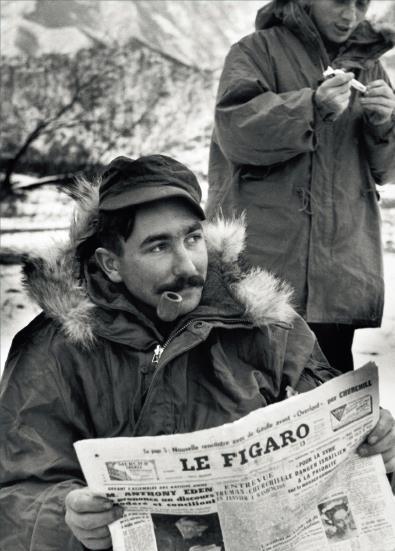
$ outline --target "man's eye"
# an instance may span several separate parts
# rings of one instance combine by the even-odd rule
[[[199,232],[200,233],[193,234],[188,236],[186,240],[187,240],[187,243],[192,244],[199,242],[202,238],[202,234]]]
[[[157,253],[162,252],[166,249],[166,244],[164,243],[159,243],[149,249],[149,252],[153,253]]]
[[[357,0],[356,4],[355,4],[358,10],[362,11],[366,11],[369,5],[371,0]],[[335,3],[340,6],[350,6],[353,0],[335,0]]]

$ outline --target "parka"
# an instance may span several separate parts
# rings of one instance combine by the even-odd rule
[[[242,220],[209,222],[204,229],[209,256],[208,274],[199,306],[177,322],[166,342],[153,323],[134,303],[121,284],[111,283],[93,261],[85,262],[83,271],[75,250],[89,233],[97,216],[97,189],[88,200],[85,192],[67,243],[40,256],[31,256],[25,260],[24,273],[26,290],[44,310],[14,338],[0,386],[0,546],[3,551],[82,551],[83,547],[65,524],[64,502],[68,491],[86,485],[73,448],[74,441],[89,438],[170,434],[200,430],[233,421],[256,409],[285,398],[288,386],[301,392],[312,388],[337,374],[328,364],[304,320],[292,309],[290,288],[262,269],[241,269],[239,261],[245,242],[245,228]],[[158,343],[163,349],[158,360]]]
[[[258,12],[255,32],[233,45],[226,59],[220,80],[215,109],[215,126],[210,151],[207,213],[209,217],[221,210],[225,216],[245,211],[247,226],[247,257],[253,265],[261,266],[289,282],[294,289],[297,311],[310,323],[330,323],[349,324],[359,327],[381,325],[384,294],[382,262],[381,223],[376,184],[383,184],[394,174],[395,138],[394,121],[381,128],[372,126],[363,115],[358,92],[353,90],[348,109],[334,122],[331,117],[321,117],[314,102],[314,93],[323,78],[323,71],[329,66],[351,70],[362,83],[388,78],[378,58],[393,45],[390,39],[375,31],[367,21],[362,22],[334,58],[330,59],[320,34],[301,3],[290,0],[268,4]]]

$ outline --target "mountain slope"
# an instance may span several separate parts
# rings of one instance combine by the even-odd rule
[[[110,0],[102,1],[80,0],[4,0],[1,5],[1,53],[8,56],[24,54],[35,55],[46,53],[74,53],[80,49],[99,43],[110,45],[117,43],[123,44],[134,38],[187,64],[205,68],[216,68],[221,65],[230,43],[252,31],[256,12],[263,2],[258,0]]]

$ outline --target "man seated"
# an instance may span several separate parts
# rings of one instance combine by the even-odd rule
[[[323,356],[311,331],[290,305],[290,288],[261,269],[243,271],[238,261],[244,245],[244,227],[241,221],[204,223],[199,183],[187,168],[169,157],[154,155],[135,160],[118,156],[105,170],[100,185],[82,184],[77,214],[72,225],[68,244],[43,258],[28,258],[24,270],[28,292],[44,311],[15,337],[2,380],[0,411],[1,542],[4,549],[35,551],[105,549],[112,545],[107,525],[123,513],[104,498],[92,495],[85,484],[72,443],[85,438],[171,434],[219,426],[286,397],[286,387],[304,392],[336,375]],[[388,470],[395,469],[394,420],[385,410],[364,448],[366,454],[382,453]],[[167,291],[181,296],[177,311],[168,312],[162,298]]]

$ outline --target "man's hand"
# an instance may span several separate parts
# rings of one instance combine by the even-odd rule
[[[364,111],[366,114],[370,123],[374,125],[380,125],[385,124],[391,121],[391,117],[395,110],[395,95],[390,86],[383,80],[377,80],[370,82],[367,86],[367,90],[363,96],[361,96],[360,101]]]
[[[356,76],[352,72],[348,73],[340,73],[325,80],[317,89],[315,95],[315,102],[320,112],[324,114],[333,114],[335,118],[339,117],[347,108],[349,104],[351,93],[350,81]]]
[[[86,548],[94,550],[103,550],[111,547],[111,538],[108,525],[114,521],[122,517],[122,508],[115,506],[106,498],[94,494],[87,488],[80,489],[72,490],[66,497],[65,502],[66,510],[65,521],[75,536]]]
[[[358,453],[362,456],[365,457],[377,454],[381,454],[383,458],[387,472],[390,473],[395,471],[395,421],[390,412],[384,409],[380,409],[380,417],[378,423],[362,444],[358,449]]]

